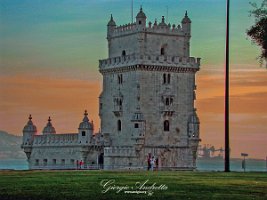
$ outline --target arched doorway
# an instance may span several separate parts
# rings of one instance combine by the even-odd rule
[[[98,162],[100,170],[101,169],[103,169],[104,159],[104,153],[101,153],[98,157]]]

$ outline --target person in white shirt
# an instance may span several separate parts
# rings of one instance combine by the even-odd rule
[[[150,158],[151,171],[155,170],[154,169],[155,159],[153,155],[151,159]]]

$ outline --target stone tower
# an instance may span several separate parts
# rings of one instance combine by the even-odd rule
[[[99,69],[103,77],[103,90],[100,96],[99,104],[99,113],[101,120],[101,131],[104,137],[104,165],[105,169],[125,167],[147,167],[147,155],[158,157],[158,164],[161,168],[184,169],[195,169],[196,152],[199,141],[199,122],[194,105],[196,85],[195,80],[195,73],[199,70],[200,58],[190,57],[191,21],[186,13],[180,25],[167,24],[163,15],[161,22],[147,23],[147,18],[142,7],[136,17],[136,21],[122,26],[117,26],[112,16],[107,26],[108,58],[99,61]]]
[[[24,151],[27,157],[28,161],[29,161],[32,150],[33,140],[34,142],[34,137],[37,133],[37,129],[35,125],[34,125],[32,121],[32,117],[33,116],[29,115],[29,119],[26,125],[24,126],[23,131],[23,141],[21,147],[24,148]]]

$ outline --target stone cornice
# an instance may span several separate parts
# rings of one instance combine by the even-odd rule
[[[146,65],[140,64],[142,65],[135,65],[119,67],[110,68],[102,69],[99,70],[101,74],[118,73],[120,73],[132,71],[155,71],[163,72],[182,73],[196,73],[199,69],[200,68],[182,67],[176,67],[166,66],[150,65]]]

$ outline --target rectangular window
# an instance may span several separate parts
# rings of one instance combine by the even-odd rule
[[[48,163],[47,159],[44,159],[43,161],[43,165],[46,166],[47,166],[47,161]]]
[[[117,127],[118,131],[121,131],[121,120],[118,120],[117,123]]]
[[[70,162],[71,165],[74,165],[75,164],[75,160],[73,159],[71,159]]]
[[[56,166],[56,159],[54,159],[52,161],[54,166],[55,164]]]
[[[85,136],[86,134],[86,132],[84,131],[82,131],[82,136]]]
[[[35,161],[35,165],[38,166],[39,164],[39,159],[36,159]]]
[[[171,75],[169,74],[168,73],[167,79],[167,83],[170,84],[171,79]]]
[[[173,98],[171,97],[162,97],[164,100],[165,105],[168,106],[172,105],[173,103]]]
[[[65,165],[65,159],[62,159],[61,161],[61,165]]]
[[[135,123],[134,127],[137,128],[139,128],[139,124],[137,123]]]

